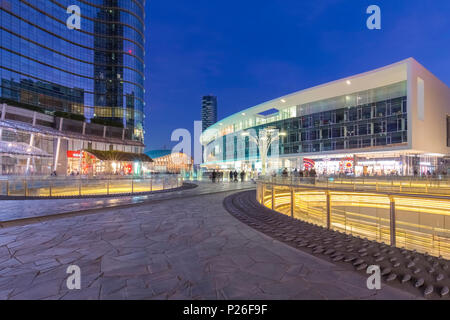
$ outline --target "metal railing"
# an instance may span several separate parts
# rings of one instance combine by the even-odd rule
[[[265,206],[294,218],[337,231],[389,244],[395,246],[443,257],[450,258],[450,195],[413,194],[393,193],[383,190],[369,192],[365,189],[342,191],[333,184],[327,188],[322,186],[311,178],[305,179],[298,184],[294,179],[292,184],[285,179],[268,178],[259,180],[257,186],[257,200]]]
[[[259,178],[260,181],[282,184],[293,185],[302,185],[309,186],[313,185],[319,188],[334,189],[349,191],[379,192],[394,193],[424,194],[431,195],[450,195],[450,179],[425,178],[411,177],[381,177],[383,178],[371,177],[358,178],[320,177],[316,178],[310,177],[266,177]]]
[[[53,197],[90,196],[124,194],[136,194],[156,191],[173,189],[182,186],[183,180],[181,176],[175,175],[154,175],[150,177],[120,177],[114,176],[87,178],[77,177],[43,177],[39,178],[31,177],[8,177],[0,180],[0,196],[19,197]]]

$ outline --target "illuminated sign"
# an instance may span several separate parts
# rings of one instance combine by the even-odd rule
[[[82,152],[82,157],[83,159],[87,158],[87,152],[77,151],[67,151],[67,158],[72,159],[79,159],[81,158],[81,154]],[[91,159],[95,159],[95,156],[91,155],[90,156]]]
[[[81,152],[79,151],[67,151],[67,158],[78,158],[78,160],[81,156],[80,157]]]

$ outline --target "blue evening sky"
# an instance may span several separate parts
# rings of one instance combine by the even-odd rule
[[[152,0],[147,2],[146,113],[146,131],[145,142],[148,150],[172,147],[175,143],[170,142],[171,132],[178,128],[185,128],[192,132],[194,120],[200,120],[201,97],[210,93],[218,96],[218,115],[220,119],[246,108],[289,93],[383,66],[412,56],[450,87],[450,0],[380,0],[376,1],[356,0],[262,0],[258,1],[238,0],[219,1],[215,0]],[[382,30],[368,30],[366,26],[366,8],[372,4],[380,5],[382,17]]]

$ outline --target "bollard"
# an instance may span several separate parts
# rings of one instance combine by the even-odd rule
[[[330,230],[331,228],[331,196],[329,191],[327,191],[326,194],[327,209],[326,216],[326,221],[327,229]]]
[[[27,197],[28,195],[28,185],[26,180],[24,180],[24,196]]]
[[[390,196],[390,238],[391,246],[396,246],[396,226],[395,207],[395,201],[393,196]]]
[[[275,190],[273,183],[272,185],[272,204],[271,205],[273,211],[274,209],[274,188]]]
[[[294,187],[293,189],[292,185],[290,190],[291,192],[291,209],[290,211],[292,219],[294,216],[294,212],[295,198]]]

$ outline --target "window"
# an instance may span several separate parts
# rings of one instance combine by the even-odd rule
[[[344,140],[339,140],[337,141],[336,142],[336,150],[341,150],[345,148],[345,145]]]
[[[374,124],[374,133],[376,134],[380,133],[384,133],[385,131],[385,122],[383,121],[376,121]]]
[[[378,146],[382,146],[387,144],[387,140],[386,136],[378,136],[376,139],[376,145]]]
[[[371,105],[367,105],[363,107],[362,112],[362,118],[365,119],[370,119],[372,116],[372,109]]]
[[[345,117],[344,114],[345,116],[345,111],[341,109],[336,111],[336,123],[339,123],[344,122]]]
[[[341,127],[333,127],[332,130],[332,137],[335,138],[341,137]]]
[[[349,125],[346,127],[347,133],[346,137],[347,136],[355,136],[356,134],[356,126],[354,125]]]
[[[351,108],[349,111],[349,120],[351,121],[355,121],[359,119],[358,117],[358,113],[359,109],[355,108]]]
[[[349,142],[349,148],[352,149],[358,148],[358,140],[356,139],[351,139]]]
[[[394,144],[400,143],[404,142],[402,140],[402,133],[393,133],[391,136],[391,143]]]
[[[401,114],[402,112],[402,102],[400,98],[396,98],[398,99],[393,99],[391,103],[391,114],[396,115]]]
[[[399,119],[394,118],[390,118],[387,122],[387,131],[389,132],[393,132],[398,131],[398,121]],[[401,123],[400,124],[401,126]],[[400,128],[401,130],[401,127]]]
[[[382,117],[386,116],[386,102],[378,102],[376,106],[376,116],[378,117]]]
[[[358,131],[358,135],[367,135],[368,133],[368,126],[366,122],[365,124],[363,124],[359,125]]]

